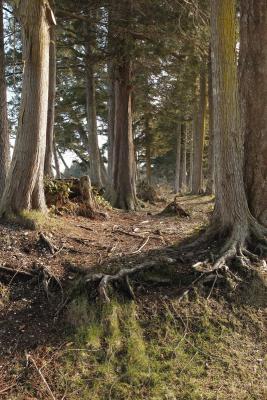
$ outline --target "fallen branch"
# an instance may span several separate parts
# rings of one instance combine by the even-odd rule
[[[4,266],[0,266],[0,273],[4,273],[9,275],[13,275],[12,280],[16,276],[20,278],[30,279],[33,278],[33,273],[26,271],[21,270],[13,269],[9,267]]]
[[[146,245],[149,241],[150,237],[149,235],[147,238],[145,238],[141,245],[137,250],[132,252],[131,254],[136,254],[140,252]]]
[[[53,400],[56,400],[56,398],[53,393],[47,381],[41,371],[38,367],[34,359],[31,355],[27,354],[26,355],[27,364],[30,360],[34,366],[39,375],[47,390]]]

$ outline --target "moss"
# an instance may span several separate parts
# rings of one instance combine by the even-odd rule
[[[61,361],[61,371],[69,385],[69,399],[117,400],[160,400],[164,399],[175,400],[215,400],[219,394],[221,400],[232,398],[239,400],[263,399],[267,389],[261,384],[267,376],[267,363],[264,354],[259,353],[259,345],[255,338],[254,330],[258,328],[257,313],[249,307],[232,306],[230,310],[224,301],[209,302],[199,297],[192,302],[182,304],[177,300],[165,300],[160,307],[151,304],[153,313],[144,312],[142,306],[131,302],[122,304],[115,300],[108,304],[89,304],[86,296],[82,296],[71,304],[70,311],[74,322],[80,322],[71,339],[72,346],[66,349]]]

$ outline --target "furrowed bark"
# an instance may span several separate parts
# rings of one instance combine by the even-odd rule
[[[267,4],[265,0],[241,0],[240,59],[240,85],[242,104],[242,120],[245,145],[245,157],[244,168],[246,191],[250,210],[254,217],[258,219],[261,223],[267,226],[267,49],[266,45],[267,37]]]
[[[179,123],[177,127],[177,135],[176,154],[176,163],[175,176],[175,180],[174,187],[175,193],[178,193],[180,189],[180,177],[181,159],[181,123]]]
[[[5,79],[5,60],[4,37],[3,14],[3,2],[4,1],[0,0],[0,198],[2,195],[5,187],[8,170],[10,157],[9,152],[9,135],[8,128],[7,105],[6,81]]]
[[[94,12],[91,16],[90,21],[91,23],[89,27],[87,23],[85,24],[86,38],[86,53],[85,57],[86,69],[86,104],[87,114],[88,136],[88,141],[90,161],[90,176],[93,187],[94,185],[97,189],[101,189],[103,185],[101,177],[101,171],[99,147],[98,141],[97,124],[96,97],[95,68],[95,62],[93,57],[94,49],[96,45],[96,37],[95,32],[96,28],[95,17]]]
[[[41,211],[46,211],[42,178],[43,178],[45,151],[47,120],[48,96],[49,70],[49,48],[50,40],[49,31],[50,25],[54,23],[54,18],[47,0],[20,0],[18,7],[18,16],[22,25],[24,70],[22,96],[18,132],[12,161],[8,176],[5,190],[2,199],[0,209],[2,215],[12,213],[18,214],[23,210],[37,209]]]
[[[50,29],[50,37],[49,60],[49,85],[48,108],[47,121],[46,144],[45,162],[44,169],[44,175],[49,177],[53,177],[52,161],[53,157],[54,130],[55,114],[56,87],[56,30],[53,24]]]
[[[199,86],[199,100],[197,122],[197,124],[195,125],[193,141],[194,139],[193,152],[193,165],[192,188],[192,194],[198,194],[202,191],[203,187],[203,152],[204,144],[205,124],[206,102],[206,69],[203,65],[200,75]]]

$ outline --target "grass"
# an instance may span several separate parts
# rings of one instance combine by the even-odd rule
[[[16,215],[12,214],[5,217],[6,220],[12,223],[19,225],[23,228],[31,230],[36,230],[41,229],[52,228],[60,225],[60,220],[56,219],[51,213],[43,213],[39,211],[33,210],[29,211],[25,210],[26,211],[22,211],[19,215]]]
[[[71,304],[70,314],[78,316],[77,320],[82,322],[73,335],[73,343],[77,351],[72,348],[67,349],[60,361],[64,381],[68,382],[68,399],[117,400],[160,400],[164,399],[173,400],[225,400],[234,399],[238,400],[267,399],[267,357],[262,348],[262,339],[258,342],[258,333],[263,332],[263,326],[259,331],[260,311],[249,305],[232,307],[224,300],[207,300],[201,297],[196,297],[195,301],[190,303],[186,301],[182,305],[175,299],[162,300],[156,304],[146,307],[131,302],[123,303],[114,300],[110,305],[91,304],[83,297]]]
[[[267,400],[267,333],[265,320],[267,305],[266,273],[251,275],[248,285],[244,283],[236,292],[224,287],[214,287],[209,300],[210,288],[198,288],[182,301],[177,297],[176,284],[165,289],[152,290],[140,296],[138,302],[124,301],[113,293],[111,304],[104,304],[90,300],[82,285],[78,284],[75,296],[66,313],[68,331],[66,334],[67,342],[59,348],[47,351],[46,362],[40,360],[38,365],[42,366],[42,372],[56,397],[71,400],[228,400]],[[26,380],[19,383],[16,393],[9,394],[8,400],[49,399],[45,386],[33,369],[32,376],[28,375]],[[16,375],[21,375],[25,369],[23,365],[17,367]],[[175,278],[169,270],[168,278]]]

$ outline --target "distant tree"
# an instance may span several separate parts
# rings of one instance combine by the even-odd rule
[[[54,24],[54,18],[51,9],[47,0],[21,0],[17,2],[17,14],[22,27],[24,69],[22,95],[19,124],[15,147],[13,157],[0,207],[1,215],[7,215],[12,212],[16,214],[24,210],[29,210],[34,209],[42,211],[46,211],[43,182],[45,151],[47,120],[49,73],[49,52],[50,38],[49,31],[51,24]]]

